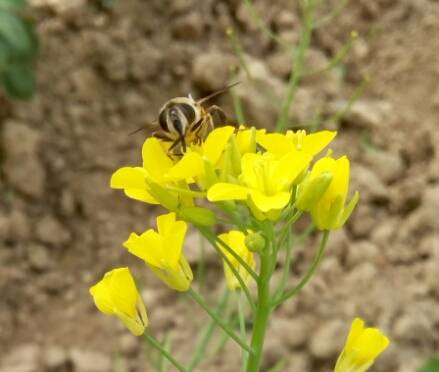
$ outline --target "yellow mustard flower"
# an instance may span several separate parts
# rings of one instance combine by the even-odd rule
[[[233,230],[226,233],[221,234],[217,237],[232,249],[254,270],[255,268],[255,262],[253,253],[246,248],[245,241],[246,235],[240,231]],[[219,243],[217,245],[240,275],[246,285],[251,281],[251,277],[247,270],[242,266],[236,258],[230,253]],[[240,284],[233,272],[230,268],[228,264],[224,261],[224,269],[226,281],[229,289],[234,290],[240,288]]]
[[[310,212],[316,227],[322,230],[330,230],[337,229],[343,226],[355,207],[359,199],[359,195],[357,191],[349,203],[345,206],[349,187],[349,159],[345,156],[335,159],[329,156],[325,156],[317,161],[314,165],[310,173],[304,181],[302,185],[299,185],[297,207],[303,210]],[[326,183],[324,192],[320,194],[318,198],[304,197],[307,191],[305,186],[312,185],[313,180],[317,180],[317,186],[320,179],[322,184]]]
[[[105,274],[102,280],[90,288],[90,292],[98,309],[105,314],[116,315],[134,335],[139,336],[143,334],[148,322],[145,306],[137,289],[133,278],[130,271],[127,267],[115,269]]]
[[[363,372],[368,370],[375,360],[388,346],[390,342],[388,338],[377,328],[366,328],[362,319],[356,318],[353,322],[343,350],[338,359],[335,367],[334,372]]]
[[[114,172],[111,178],[110,187],[116,189],[123,189],[126,195],[131,198],[153,204],[160,204],[152,194],[151,190],[146,181],[148,178],[160,185],[166,182],[165,176],[169,170],[173,167],[174,163],[172,159],[168,156],[165,149],[157,138],[151,137],[144,142],[142,149],[143,167],[123,167]]]
[[[176,221],[176,216],[174,212],[157,217],[157,232],[150,228],[139,236],[133,232],[124,243],[129,252],[145,261],[157,277],[170,287],[178,291],[187,291],[191,284],[193,278],[193,274],[185,256],[183,255],[182,250],[187,228],[187,224],[183,221]]]
[[[210,132],[205,141],[200,145],[191,145],[188,150],[183,156],[169,171],[165,176],[165,178],[171,181],[176,181],[185,180],[188,182],[194,182],[194,179],[198,177],[204,178],[206,174],[206,161],[214,171],[219,166],[222,155],[229,140],[235,130],[231,125],[217,128]]]
[[[295,132],[288,130],[285,134],[277,133],[266,133],[268,134],[258,136],[258,143],[268,151],[274,154],[281,155],[285,154],[291,151],[293,147],[296,151],[304,151],[314,156],[324,149],[334,138],[338,132],[332,131],[320,131],[306,135],[306,130],[300,130]]]
[[[241,162],[242,173],[240,177],[240,184],[226,183],[218,183],[214,185],[208,190],[207,197],[209,201],[240,200],[246,200],[255,217],[262,220],[266,218],[273,219],[277,218],[281,209],[287,205],[291,197],[291,187],[296,180],[304,171],[307,167],[311,159],[311,155],[304,152],[291,151],[281,157],[277,157],[271,153],[267,152],[263,153],[248,153],[243,156]]]

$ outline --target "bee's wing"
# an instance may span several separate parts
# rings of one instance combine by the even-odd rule
[[[127,135],[132,135],[141,131],[144,130],[148,129],[149,126],[153,126],[158,124],[157,120],[156,120],[151,123],[144,126],[138,128],[128,133],[130,134]]]
[[[223,93],[227,91],[235,86],[241,82],[239,81],[237,81],[217,91],[212,93],[205,97],[204,97],[197,101],[198,104],[202,104],[202,103],[207,101],[214,97]]]

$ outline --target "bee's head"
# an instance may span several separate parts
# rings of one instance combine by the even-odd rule
[[[164,105],[160,111],[158,120],[159,124],[163,131],[177,134],[180,136],[184,136],[188,128],[194,123],[200,120],[201,116],[199,107],[192,97],[179,97],[171,99]]]

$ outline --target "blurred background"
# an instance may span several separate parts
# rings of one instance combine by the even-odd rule
[[[186,361],[207,318],[187,297],[177,295],[153,278],[139,261],[129,255],[121,245],[131,231],[140,232],[153,225],[158,208],[130,200],[108,187],[110,175],[120,166],[141,164],[141,147],[162,104],[170,98],[190,93],[199,98],[237,79],[242,83],[235,88],[249,125],[274,129],[280,98],[285,91],[291,68],[291,50],[275,43],[258,25],[243,0],[32,0],[23,15],[35,29],[40,45],[34,71],[36,82],[34,89],[30,72],[19,71],[17,76],[29,78],[22,85],[3,75],[4,92],[0,98],[0,372],[65,372],[154,371],[145,361],[155,359],[154,351],[144,348],[143,340],[130,335],[115,319],[98,313],[87,290],[108,270],[125,264],[133,268],[149,311],[151,330],[160,340],[171,331],[175,356]],[[331,235],[327,255],[311,284],[294,300],[279,308],[270,326],[263,365],[266,371],[284,357],[286,372],[330,371],[343,345],[351,320],[358,315],[384,330],[394,342],[372,369],[378,372],[414,372],[439,349],[439,3],[434,0],[376,0],[318,1],[315,30],[305,58],[304,75],[290,113],[290,123],[297,128],[340,130],[332,148],[337,156],[347,153],[352,163],[352,189],[361,192],[361,201],[347,227]],[[298,42],[302,27],[301,2],[292,0],[254,1],[255,9],[269,28],[290,46]],[[239,371],[240,353],[230,341],[220,351],[212,349],[199,371]],[[204,294],[214,301],[222,288],[222,264],[213,251],[206,250]],[[293,285],[308,266],[316,245],[312,237],[298,252],[290,281]],[[198,237],[190,231],[185,250],[195,272],[199,260]],[[231,96],[227,93],[215,100],[229,115],[231,124],[236,122]],[[225,33],[230,26],[235,36],[233,43]],[[142,126],[149,129],[130,136],[130,132]],[[9,95],[29,97],[35,91],[32,98],[21,101]],[[359,32],[355,41],[351,36],[352,30]],[[325,120],[340,112],[336,120]],[[345,58],[336,59],[346,49]]]

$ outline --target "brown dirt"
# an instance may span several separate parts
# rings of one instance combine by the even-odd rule
[[[198,97],[226,83],[229,65],[236,62],[223,30],[230,24],[238,30],[256,78],[269,85],[275,93],[285,88],[289,56],[255,29],[240,1],[150,1],[132,0],[116,1],[108,11],[101,8],[99,2],[71,1],[35,1],[34,14],[42,44],[42,54],[38,67],[39,94],[29,103],[5,102],[1,103],[0,249],[0,371],[112,371],[111,357],[117,352],[126,357],[131,371],[150,371],[142,365],[141,341],[133,338],[113,320],[95,311],[87,288],[111,267],[130,264],[144,286],[153,331],[159,335],[172,329],[176,354],[183,359],[189,352],[204,316],[145,272],[141,264],[121,249],[121,243],[131,231],[142,231],[152,223],[157,209],[127,199],[107,186],[111,174],[118,166],[139,163],[143,135],[127,136],[130,131],[153,120],[161,104],[171,97],[191,92]],[[431,0],[364,0],[351,2],[336,20],[315,31],[307,63],[308,70],[321,66],[336,54],[353,29],[361,35],[355,43],[341,75],[330,73],[304,79],[292,117],[306,124],[318,109],[325,116],[344,103],[365,74],[371,78],[367,91],[344,119],[334,147],[337,154],[347,153],[352,159],[353,186],[362,193],[361,203],[345,230],[335,233],[319,274],[295,301],[281,307],[272,323],[266,347],[266,367],[285,355],[288,361],[287,371],[330,371],[352,317],[359,315],[384,329],[394,342],[376,365],[375,371],[413,372],[426,358],[439,350],[439,183],[439,55],[439,2]],[[266,21],[287,40],[297,40],[301,25],[296,2],[279,0],[270,2],[256,2]],[[275,105],[244,80],[238,90],[252,124],[273,126]],[[231,344],[226,347],[227,357],[215,357],[199,370],[238,371],[239,355]],[[313,253],[312,247],[300,250],[291,283],[303,272]],[[208,265],[212,296],[216,296],[221,266],[216,260]],[[28,366],[11,368],[11,355],[28,355],[19,362]],[[231,112],[230,99],[224,96],[220,101]]]

